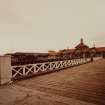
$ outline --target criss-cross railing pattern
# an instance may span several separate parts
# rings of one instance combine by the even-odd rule
[[[85,59],[81,58],[83,59],[79,59],[67,60],[62,61],[48,62],[42,63],[32,64],[22,65],[16,66],[12,66],[12,77],[13,79],[17,79],[21,77],[25,77],[37,74],[40,74],[44,72],[48,72],[62,69],[78,65],[85,63],[89,61],[89,59]]]

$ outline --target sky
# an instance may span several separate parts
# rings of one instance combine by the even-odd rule
[[[16,52],[46,52],[49,50],[55,50],[57,51],[61,49],[70,48],[74,48],[80,41],[81,36],[83,38],[85,43],[91,47],[95,44],[96,48],[97,47],[105,46],[105,0],[0,0],[0,54]]]

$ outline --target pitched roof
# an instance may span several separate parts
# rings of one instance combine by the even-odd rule
[[[96,47],[96,51],[99,52],[105,52],[105,47]]]
[[[71,53],[74,53],[75,49],[69,49],[70,54]]]
[[[82,48],[87,47],[88,48],[90,47],[84,44],[85,43],[81,43],[79,44],[74,48]]]
[[[81,38],[80,43],[74,48],[84,48],[84,47],[88,48],[90,47],[84,44],[83,38]]]
[[[74,53],[75,49],[65,49],[58,51],[63,53],[67,52],[70,53]]]

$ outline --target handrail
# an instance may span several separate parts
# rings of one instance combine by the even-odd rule
[[[41,63],[31,64],[23,65],[13,66],[11,67],[12,71],[12,79],[17,79],[23,77],[27,77],[33,75],[40,74],[46,72],[54,71],[70,67],[86,63],[90,61],[90,59],[80,58],[82,59],[78,59],[66,60],[61,61],[47,62]]]

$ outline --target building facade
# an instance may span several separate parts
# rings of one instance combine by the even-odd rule
[[[105,47],[95,47],[95,46],[90,48],[89,46],[85,44],[83,38],[81,38],[80,41],[81,42],[74,47],[76,48],[71,49],[67,49],[61,50],[59,51],[63,53],[63,56],[68,57],[68,56],[72,59],[73,58],[77,58],[90,57],[96,57],[100,56],[104,57],[105,55]]]

